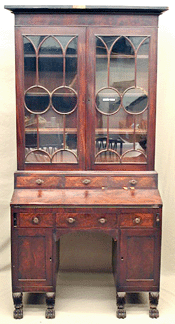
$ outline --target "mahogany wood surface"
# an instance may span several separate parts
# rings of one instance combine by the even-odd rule
[[[112,238],[112,266],[117,294],[117,318],[126,318],[126,312],[124,308],[126,292],[148,291],[150,300],[150,317],[157,318],[159,313],[157,309],[160,275],[162,202],[158,189],[158,176],[154,169],[155,140],[157,60],[157,40],[158,16],[169,8],[165,7],[99,7],[73,8],[69,6],[6,6],[6,9],[11,10],[15,15],[16,75],[17,139],[17,172],[15,172],[14,191],[11,203],[12,270],[12,290],[15,309],[14,318],[18,319],[23,317],[22,292],[46,292],[46,318],[55,318],[54,308],[56,287],[56,278],[59,262],[59,243],[61,236],[72,232],[95,231],[105,233]],[[63,137],[63,149],[69,151],[66,147],[66,131],[72,135],[77,134],[77,157],[75,162],[70,163],[70,158],[66,162],[53,163],[51,153],[49,163],[38,161],[27,163],[25,153],[26,137],[34,133],[37,139],[37,150],[39,150],[40,136],[56,135],[58,130],[55,126],[51,129],[45,123],[39,134],[39,112],[36,112],[37,122],[25,131],[25,117],[24,96],[27,86],[33,82],[32,70],[27,74],[27,82],[25,78],[24,46],[23,35],[34,36],[55,37],[59,35],[76,36],[78,40],[76,77],[77,89],[73,91],[77,97],[77,115],[70,118],[68,126],[64,112],[63,123],[60,127],[60,132]],[[147,128],[141,127],[136,129],[136,116],[131,112],[134,122],[134,129],[128,125],[112,127],[114,136],[131,136],[131,146],[134,137],[134,149],[140,135],[147,135],[147,146],[145,151],[138,151],[140,155],[136,162],[131,156],[122,163],[123,154],[114,152],[120,161],[115,163],[108,160],[95,161],[96,139],[103,131],[107,133],[107,142],[109,147],[109,118],[105,125],[95,125],[96,107],[96,35],[117,37],[123,35],[126,39],[131,36],[143,36],[149,40],[148,92],[149,98],[145,111],[148,107]],[[53,78],[50,82],[53,90],[58,86],[54,69]],[[26,56],[38,59],[39,54],[33,50],[32,56],[29,49]],[[50,108],[55,109],[51,104],[52,90],[45,89],[50,99]],[[110,59],[108,55],[108,90],[109,88]],[[137,63],[135,61],[135,76],[134,83],[136,88]],[[39,71],[36,67],[36,85],[39,81]],[[124,92],[120,92],[121,108]],[[127,57],[125,52],[119,57],[123,59]],[[122,111],[127,114],[128,120],[132,120],[127,111]],[[130,53],[127,59],[133,58]],[[48,58],[55,55],[49,53]],[[135,60],[137,54],[135,49]],[[64,69],[64,79],[66,73]]]

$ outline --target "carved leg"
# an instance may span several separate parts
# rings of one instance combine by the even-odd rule
[[[117,318],[123,319],[126,318],[126,310],[124,309],[126,300],[126,293],[124,292],[117,292],[117,308],[118,306],[117,313]]]
[[[47,307],[46,311],[45,316],[47,319],[51,319],[55,318],[55,312],[54,308],[55,304],[55,293],[53,292],[49,293],[46,293],[46,303]]]
[[[14,315],[14,319],[22,319],[23,317],[23,304],[22,299],[23,295],[20,291],[19,293],[13,293],[12,296],[13,294],[13,298],[15,309],[13,315]]]
[[[157,292],[150,292],[149,295],[150,307],[149,314],[150,318],[158,318],[159,316],[159,310],[158,312],[157,308],[159,297],[159,293]]]

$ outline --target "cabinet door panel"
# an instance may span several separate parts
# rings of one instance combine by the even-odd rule
[[[27,28],[17,28],[16,39],[18,46],[17,51],[22,52],[24,56],[19,62],[17,54],[17,67],[23,63],[22,68],[17,69],[17,79],[24,79],[23,88],[17,89],[17,96],[20,118],[23,119],[22,126],[17,115],[18,127],[18,137],[23,139],[22,145],[18,145],[19,161],[20,167],[33,168],[33,169],[43,167],[46,169],[56,169],[59,164],[59,169],[82,169],[84,164],[84,147],[85,133],[84,118],[85,70],[85,28],[71,28],[65,27],[55,27],[41,28],[33,27],[25,29]]]
[[[152,98],[155,88],[155,84],[152,84],[152,77],[148,77],[154,73],[150,67],[156,67],[156,62],[152,54],[155,49],[152,40],[156,37],[154,29],[138,28],[133,30],[129,30],[124,28],[92,28],[88,29],[88,47],[91,48],[88,55],[88,97],[92,99],[88,103],[88,132],[92,134],[86,137],[88,142],[87,149],[90,148],[89,155],[89,168],[98,169],[118,170],[127,169],[131,166],[141,170],[146,170],[152,158],[152,151],[151,147],[154,147],[154,136],[151,132],[149,116],[155,114],[155,107]]]
[[[41,286],[45,286],[52,285],[53,259],[52,236],[52,230],[48,229],[47,230],[43,229],[18,229],[20,230],[14,229],[12,236],[12,258],[13,280],[13,286],[35,286],[33,287]]]
[[[143,288],[143,290],[150,287],[159,287],[159,277],[160,255],[160,235],[159,230],[149,229],[121,229],[120,246],[120,268],[119,283],[119,287],[126,287],[130,290],[139,290],[139,286]]]

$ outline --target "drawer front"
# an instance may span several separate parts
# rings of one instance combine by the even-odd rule
[[[65,188],[73,188],[71,187],[78,188],[98,188],[107,187],[108,185],[108,181],[107,177],[79,177],[71,176],[73,177],[67,176],[65,178]]]
[[[56,216],[56,225],[57,227],[68,228],[90,228],[88,229],[95,228],[116,228],[117,226],[117,218],[116,214],[107,214],[85,213],[63,212],[65,213],[57,213]]]
[[[58,188],[62,188],[63,186],[64,181],[63,177],[49,176],[35,176],[31,175],[33,176],[20,176],[16,177],[16,182],[15,184],[16,188],[53,188],[51,189]]]
[[[53,214],[51,213],[19,213],[19,226],[22,227],[52,227],[54,223],[53,220]]]
[[[119,188],[121,189],[126,187],[127,188],[134,187],[139,189],[154,188],[156,189],[157,187],[157,182],[156,177],[144,176],[137,177],[135,176],[127,177],[117,176],[119,177],[112,176],[114,177],[110,177],[108,186],[109,185],[112,188]]]
[[[133,213],[129,214],[121,214],[120,217],[120,226],[123,227],[129,227],[133,226],[138,227],[153,227],[154,225],[154,214],[152,213]]]

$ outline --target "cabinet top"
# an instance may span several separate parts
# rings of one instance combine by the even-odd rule
[[[93,14],[100,13],[110,14],[113,13],[117,13],[122,14],[120,13],[129,14],[140,14],[159,15],[164,12],[168,10],[168,7],[153,7],[139,6],[141,7],[135,6],[95,6],[77,5],[73,6],[69,5],[68,6],[50,5],[5,5],[4,8],[7,9],[16,14],[21,13],[34,13],[32,14],[39,13],[64,13],[62,12],[71,13],[89,13]]]

